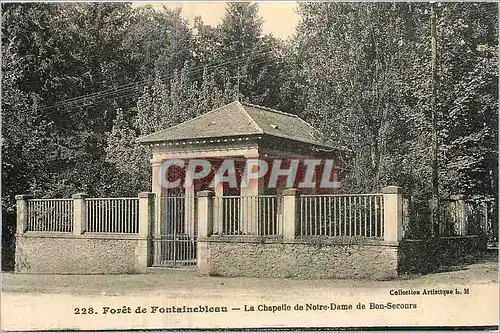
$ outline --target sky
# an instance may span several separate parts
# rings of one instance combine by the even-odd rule
[[[300,18],[296,12],[297,2],[284,2],[259,2],[259,14],[263,19],[263,33],[266,34],[272,33],[273,35],[284,39],[293,34]],[[183,1],[185,2],[144,2],[133,2],[133,6],[150,5],[159,9],[164,5],[169,8],[174,8],[181,7],[183,15],[188,21],[192,25],[194,17],[201,16],[205,24],[216,25],[220,22],[225,11],[226,2],[212,1],[208,2]]]

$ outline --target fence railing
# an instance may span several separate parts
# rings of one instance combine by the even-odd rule
[[[196,239],[186,234],[170,234],[168,235],[161,235],[152,239],[151,241],[153,258],[152,262],[152,266],[173,267],[191,266],[196,265],[196,257],[197,253],[196,246]]]
[[[240,236],[251,235],[276,236],[282,235],[283,231],[282,219],[283,208],[282,206],[283,202],[281,197],[274,195],[263,195],[259,196],[226,196],[214,198],[214,216],[215,220],[214,231],[215,234]]]
[[[86,206],[86,232],[119,233],[139,233],[139,198],[89,198],[85,200]]]
[[[60,232],[73,232],[73,200],[69,199],[28,199],[27,204],[26,231]]]
[[[214,197],[214,193],[210,191],[202,191],[199,196],[187,196],[160,198],[155,202],[153,193],[140,193],[138,198],[88,198],[84,192],[73,195],[73,199],[63,199],[53,214],[59,216],[55,227],[50,227],[54,221],[44,217],[48,221],[34,223],[34,219],[36,208],[27,195],[16,195],[18,222],[17,232],[22,233],[28,230],[61,230],[71,232],[76,235],[87,233],[129,233],[153,237],[158,244],[169,244],[170,240],[196,241],[198,233],[204,237],[220,235],[235,236],[271,236],[271,238],[290,240],[302,237],[316,236],[327,237],[358,237],[375,239],[390,243],[400,242],[402,235],[402,195],[399,187],[389,186],[382,189],[382,194],[361,194],[301,195],[298,189],[286,189],[279,195],[235,196]],[[187,247],[175,253],[183,253],[181,257],[189,257],[191,252]],[[181,259],[164,257],[160,261]],[[60,228],[57,223],[65,226]],[[65,217],[61,218],[61,211]]]
[[[158,209],[157,212],[160,223],[157,235],[177,235],[184,234],[189,235],[193,238],[197,231],[196,204],[197,202],[195,196],[166,196],[164,197],[158,197],[156,201]]]
[[[492,202],[482,201],[466,200],[465,198],[453,199],[442,200],[440,207],[441,208],[440,217],[440,235],[459,235],[463,236],[468,235],[472,235],[487,234],[490,229],[493,215],[492,212]]]
[[[462,195],[452,196],[452,197],[440,200],[439,211],[439,225],[435,222],[433,222],[432,201],[428,200],[422,200],[412,197],[408,197],[403,200],[403,216],[404,238],[411,239],[422,239],[434,236],[458,236],[487,235],[490,242],[498,242],[498,231],[492,201],[484,200],[471,200]]]
[[[384,236],[384,230],[383,194],[355,194],[351,195],[300,195],[299,204],[300,227],[299,236],[357,237],[380,238]]]

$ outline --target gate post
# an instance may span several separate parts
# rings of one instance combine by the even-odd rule
[[[198,192],[198,238],[203,238],[210,237],[213,232],[213,208],[212,210],[214,192],[207,190]]]
[[[87,216],[86,208],[86,204],[85,200],[87,197],[87,193],[77,193],[72,195],[73,203],[73,219],[74,217],[73,226],[73,234],[78,236],[83,234],[86,230],[86,214]]]
[[[210,259],[207,238],[211,236],[213,232],[213,200],[214,192],[208,190],[206,191],[202,191],[198,193],[198,213],[197,211],[198,224],[197,257],[197,263],[198,273],[204,275],[210,275],[210,265],[209,261]]]
[[[17,195],[15,196],[16,204],[16,215],[17,219],[16,232],[18,234],[22,234],[26,232],[28,226],[27,225],[28,213],[27,200],[32,198],[28,195]]]
[[[388,186],[382,189],[384,203],[383,204],[384,209],[383,213],[384,217],[384,242],[391,243],[398,243],[402,238],[403,233],[402,218],[402,195],[401,188],[396,186]]]
[[[155,208],[155,193],[149,192],[142,192],[138,194],[139,202],[139,225],[138,232],[140,239],[139,239],[136,253],[137,261],[137,268],[139,272],[145,272],[147,268],[152,265],[152,245],[150,239],[152,228],[154,224]]]
[[[193,239],[196,234],[195,227],[195,218],[196,214],[195,209],[196,206],[195,201],[196,200],[195,195],[195,191],[194,186],[185,187],[185,192],[183,205],[184,213],[184,224],[185,232]]]
[[[150,236],[153,225],[154,220],[155,206],[155,193],[149,192],[142,192],[138,194],[139,202],[139,227],[138,231],[141,238],[146,238]]]
[[[299,197],[299,190],[294,188],[290,189],[286,189],[282,191],[283,199],[283,213],[282,217],[283,221],[283,238],[288,240],[292,240],[296,238],[297,232],[299,229],[298,223],[299,221],[298,217]]]

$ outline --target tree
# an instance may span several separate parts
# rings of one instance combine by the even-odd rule
[[[445,182],[442,187],[450,194],[457,193],[496,196],[497,191],[498,147],[497,141],[498,133],[498,29],[497,4],[442,4],[442,15],[438,29],[442,52],[439,59],[441,84],[439,94],[440,107],[442,111],[440,122],[440,138],[442,142],[442,166],[441,175]]]
[[[152,80],[157,76],[161,77],[168,83],[173,76],[176,70],[180,70],[183,66],[184,62],[192,58],[193,44],[194,43],[192,34],[186,20],[182,18],[180,9],[173,10],[163,7],[159,12],[150,6],[139,6],[134,9],[131,14],[131,24],[129,25],[127,34],[123,42],[124,46],[134,65],[137,69],[142,79]]]
[[[198,96],[197,84],[190,79],[190,66],[187,61],[181,71],[176,71],[171,82],[170,91],[170,103],[168,109],[164,110],[172,119],[171,126],[182,122],[199,115],[197,108],[197,102]]]
[[[136,141],[138,137],[136,132],[128,122],[124,118],[122,110],[118,110],[116,118],[111,132],[107,134],[107,145],[106,150],[108,163],[114,164],[115,172],[112,178],[115,184],[111,187],[116,196],[133,196],[142,191],[146,191],[151,187],[150,182],[151,178],[150,171],[150,166],[148,157],[151,153],[149,148],[139,144]]]
[[[236,84],[236,77],[239,72],[245,78],[241,80],[239,90],[242,100],[271,107],[278,105],[280,85],[278,79],[282,74],[281,41],[269,35],[262,35],[262,19],[258,14],[258,4],[246,2],[229,2],[221,23],[216,27],[206,26],[200,18],[195,19],[195,58],[197,66],[206,66],[209,71],[215,73],[215,79],[220,90],[229,93]],[[233,95],[229,101],[233,101],[237,97]]]
[[[354,154],[351,161],[350,189],[362,191],[377,190],[385,184],[399,184],[409,193],[427,196],[431,193],[431,85],[431,61],[429,14],[430,7],[425,4],[392,4],[304,3],[299,5],[302,18],[296,41],[294,64],[287,65],[299,73],[292,83],[287,83],[286,92],[294,91],[296,102],[304,117],[317,125],[337,144],[350,148]],[[490,195],[497,192],[497,157],[498,57],[491,50],[497,47],[497,25],[496,4],[460,4],[442,3],[441,8],[442,15],[438,21],[438,87],[437,94],[439,149],[439,173],[442,196],[458,193]]]
[[[405,45],[404,36],[411,27],[404,14],[407,9],[407,4],[395,4],[379,3],[375,4],[321,3],[305,3],[300,5],[300,10],[303,20],[298,30],[299,51],[309,55],[303,62],[302,76],[305,80],[305,88],[306,101],[303,115],[321,129],[333,142],[348,149],[353,152],[348,187],[355,191],[374,191],[391,181],[392,171],[388,163],[398,146],[409,138],[401,135],[406,132],[406,122],[400,113],[403,102],[403,74],[409,63],[408,51],[411,45]]]
[[[257,3],[243,2],[229,2],[226,7],[226,12],[219,27],[220,33],[220,40],[224,48],[224,55],[229,58],[235,58],[252,52],[260,43],[262,32],[262,18],[258,16],[258,11],[259,7]]]
[[[44,181],[30,182],[33,186],[27,187],[17,182],[7,182],[17,191],[58,195],[66,194],[70,191],[90,189],[102,182],[101,176],[108,171],[104,159],[105,140],[103,134],[110,128],[116,107],[130,105],[133,88],[116,94],[87,94],[94,91],[100,91],[116,87],[118,79],[135,78],[134,73],[126,56],[121,51],[121,41],[125,33],[131,7],[125,4],[9,4],[1,6],[4,19],[2,41],[3,46],[13,43],[15,52],[4,65],[5,70],[15,67],[21,69],[15,81],[15,89],[36,102],[31,111],[23,110],[27,123],[34,122],[50,127],[43,140],[30,139],[29,143],[41,151],[48,150],[41,161],[36,172],[47,177]],[[71,102],[59,102],[70,98],[76,98]],[[94,160],[93,165],[89,167],[89,160]],[[6,151],[11,146],[7,142]],[[6,142],[12,138],[5,137]],[[85,98],[77,97],[85,94]]]
[[[206,66],[203,71],[203,75],[199,89],[197,105],[197,113],[201,114],[219,107],[223,105],[224,101],[222,99],[223,92],[221,92],[217,86],[214,73],[209,74]]]
[[[176,121],[171,115],[166,112],[170,106],[170,98],[168,88],[158,76],[151,87],[145,87],[143,95],[138,99],[135,118],[133,122],[134,127],[135,127],[140,135],[146,135],[172,125]]]
[[[117,87],[119,79],[135,78],[126,55],[120,48],[130,8],[127,4],[39,4],[2,4],[2,141],[2,200],[4,239],[13,239],[15,194],[26,193],[41,197],[67,197],[78,191],[87,191],[91,194],[102,194],[110,167],[104,161],[104,132],[109,129],[115,108],[120,105],[129,105],[131,101],[130,90],[121,96],[91,93]],[[73,102],[60,102],[72,98]]]

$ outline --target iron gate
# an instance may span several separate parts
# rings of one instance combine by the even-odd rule
[[[158,223],[158,231],[153,239],[153,266],[162,267],[171,267],[176,268],[194,266],[196,265],[196,249],[197,229],[196,206],[195,196],[175,195],[159,198],[157,204]]]

